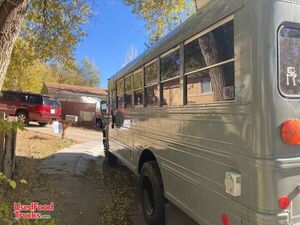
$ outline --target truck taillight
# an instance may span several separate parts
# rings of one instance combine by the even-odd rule
[[[41,113],[49,112],[50,108],[50,106],[44,105],[39,105],[38,107],[38,111]]]
[[[286,121],[282,124],[281,131],[281,135],[283,140],[286,144],[293,145],[300,145],[300,120],[295,119],[291,119]]]

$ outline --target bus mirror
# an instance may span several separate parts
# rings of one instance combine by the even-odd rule
[[[107,103],[105,102],[101,102],[101,107],[100,105],[101,113],[102,115],[106,115],[107,113]]]

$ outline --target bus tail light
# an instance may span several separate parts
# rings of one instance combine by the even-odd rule
[[[221,217],[221,218],[223,225],[229,225],[229,219],[227,215],[225,214],[224,213]]]
[[[282,210],[287,209],[289,207],[290,203],[291,202],[289,198],[285,196],[283,196],[279,199],[278,203],[278,207]]]
[[[281,130],[281,135],[283,140],[286,144],[293,145],[300,145],[300,120],[294,119],[290,119],[283,123]]]

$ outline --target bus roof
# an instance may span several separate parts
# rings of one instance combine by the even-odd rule
[[[231,15],[244,4],[248,0],[229,0],[225,1],[221,0],[211,0],[209,3],[194,15],[181,24],[176,28],[164,37],[157,41],[154,45],[139,56],[116,73],[111,79],[117,80],[122,77],[130,73],[139,68],[148,62],[156,58],[160,55],[177,46],[181,43],[197,34],[198,33],[203,30],[221,20]]]

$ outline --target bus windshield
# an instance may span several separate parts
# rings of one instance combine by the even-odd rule
[[[300,98],[300,25],[292,24],[288,24],[281,27],[279,31],[279,88],[281,93],[284,97],[293,98]]]

